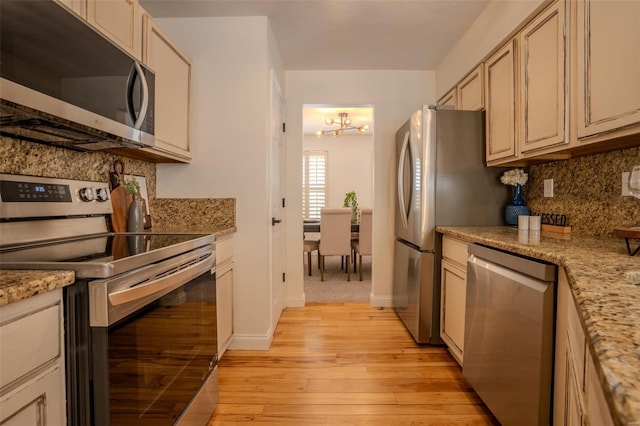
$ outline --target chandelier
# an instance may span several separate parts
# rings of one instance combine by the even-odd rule
[[[357,130],[359,133],[363,133],[369,129],[369,124],[364,124],[357,126],[352,125],[352,121],[348,117],[348,113],[339,113],[339,119],[333,118],[329,118],[325,119],[325,124],[329,126],[335,125],[339,125],[339,128],[329,129],[322,129],[317,131],[316,133],[318,136],[322,136],[326,134],[330,134],[335,137],[341,134],[345,131],[353,130]]]

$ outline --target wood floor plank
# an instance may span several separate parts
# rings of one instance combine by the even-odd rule
[[[249,376],[259,379],[293,379],[297,378],[318,379],[374,379],[393,378],[397,379],[420,378],[463,378],[461,371],[452,369],[452,365],[422,368],[419,372],[413,367],[399,367],[391,366],[387,368],[367,368],[363,366],[341,365],[329,369],[321,368],[317,369],[305,368],[285,368],[275,367],[271,368],[237,367],[220,371],[220,378],[241,380]]]
[[[432,404],[400,405],[396,404],[360,405],[355,404],[343,405],[321,404],[323,405],[271,405],[265,406],[262,414],[269,415],[298,415],[302,414],[325,415],[415,415],[471,415],[476,414],[485,415],[489,412],[481,406],[473,404]]]
[[[392,392],[346,393],[337,392],[333,393],[328,392],[324,393],[317,392],[313,393],[299,392],[301,393],[287,392],[246,392],[244,391],[234,392],[220,391],[220,402],[227,403],[247,403],[256,404],[261,403],[266,405],[271,404],[335,404],[339,405],[344,404],[395,404],[396,400],[395,396]]]
[[[381,379],[353,379],[337,381],[334,379],[316,379],[308,380],[306,388],[307,392],[341,392],[345,393],[360,392],[378,392],[382,391],[393,392],[417,392],[440,391],[462,391],[471,389],[465,379],[434,379],[412,378],[407,379],[387,378]]]
[[[303,308],[288,308],[283,312],[270,349],[266,351],[228,350],[219,363],[220,399],[217,409],[207,426],[221,426],[247,424],[258,425],[376,425],[402,426],[407,425],[493,425],[498,423],[465,380],[458,365],[444,347],[418,346],[392,309],[375,309],[365,303],[336,303],[332,304],[312,304]]]

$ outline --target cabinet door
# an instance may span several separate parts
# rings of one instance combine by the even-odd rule
[[[190,59],[151,17],[145,14],[144,23],[144,62],[155,71],[155,146],[153,151],[178,160],[187,161],[191,159],[189,132],[191,69],[192,63]]]
[[[516,128],[516,40],[514,39],[507,43],[486,61],[484,66],[486,105],[486,160],[490,163],[497,160],[510,159],[517,155],[516,144],[517,137]]]
[[[558,2],[537,17],[519,33],[520,81],[520,151],[524,152],[569,142],[565,136],[565,75],[564,2]]]
[[[466,273],[444,259],[442,262],[441,313],[441,330],[442,338],[449,347],[453,355],[462,366],[463,360],[465,315],[466,291]]]
[[[88,0],[86,4],[87,10],[87,21],[126,51],[136,58],[141,59],[142,44],[141,27],[142,29],[141,12],[140,7],[136,0]],[[64,0],[72,3],[77,0]]]
[[[599,380],[592,357],[587,353],[585,377],[585,394],[587,410],[587,417],[591,425],[606,426],[613,426],[614,423]]]
[[[80,16],[84,19],[86,19],[86,0],[54,0],[54,1],[63,5],[74,12]]]
[[[233,270],[231,266],[225,271],[223,270],[220,275],[216,274],[216,300],[217,318],[218,356],[221,357],[224,353],[229,345],[233,334]]]
[[[14,391],[7,394],[0,398],[0,425],[5,426],[34,426],[65,425],[64,371],[60,366],[64,361],[60,360],[56,365],[22,385]]]
[[[483,72],[483,65],[481,64],[463,79],[457,86],[457,109],[464,110],[481,110],[485,108],[484,99]]]
[[[456,89],[455,87],[452,89],[441,98],[437,101],[437,105],[442,106],[449,106],[454,108],[455,110],[456,106]]]
[[[603,1],[577,0],[576,40],[577,68],[577,105],[578,109],[577,134],[580,138],[614,130],[624,126],[640,123],[640,24],[640,1]]]
[[[570,345],[568,345],[566,355],[566,379],[565,384],[566,388],[565,401],[565,416],[562,425],[572,426],[577,425],[583,425],[585,422],[582,393],[582,389],[579,384],[579,378],[575,376],[576,368],[574,362],[575,356],[571,351]]]
[[[584,348],[584,336],[574,329],[576,325],[580,327],[579,318],[574,318],[577,314],[565,270],[560,267],[558,275],[557,297],[556,302],[557,307],[556,330],[556,343],[554,380],[553,425],[558,426],[580,426],[585,424],[583,390]]]

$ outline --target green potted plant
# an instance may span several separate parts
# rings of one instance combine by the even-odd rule
[[[124,188],[126,193],[132,196],[137,195],[139,195],[140,188],[139,184],[135,178],[136,177],[132,177],[132,179],[127,181],[124,177],[120,179],[120,183],[123,187]]]
[[[357,223],[358,219],[359,208],[357,198],[356,191],[346,192],[343,203],[343,207],[351,207],[352,211],[352,215],[351,220],[352,223]]]
[[[127,181],[123,177],[119,180],[125,191],[125,192],[131,196],[132,200],[128,210],[127,227],[127,232],[141,232],[144,227],[144,220],[142,208],[142,201],[140,195],[140,186],[135,177]]]

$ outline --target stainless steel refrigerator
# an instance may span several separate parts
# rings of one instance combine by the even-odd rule
[[[435,230],[436,226],[503,225],[504,208],[508,201],[508,189],[499,181],[504,168],[486,168],[484,154],[484,113],[475,111],[460,111],[423,106],[396,133],[397,186],[396,197],[393,300],[395,310],[418,344],[440,344],[440,289],[441,237]]]

